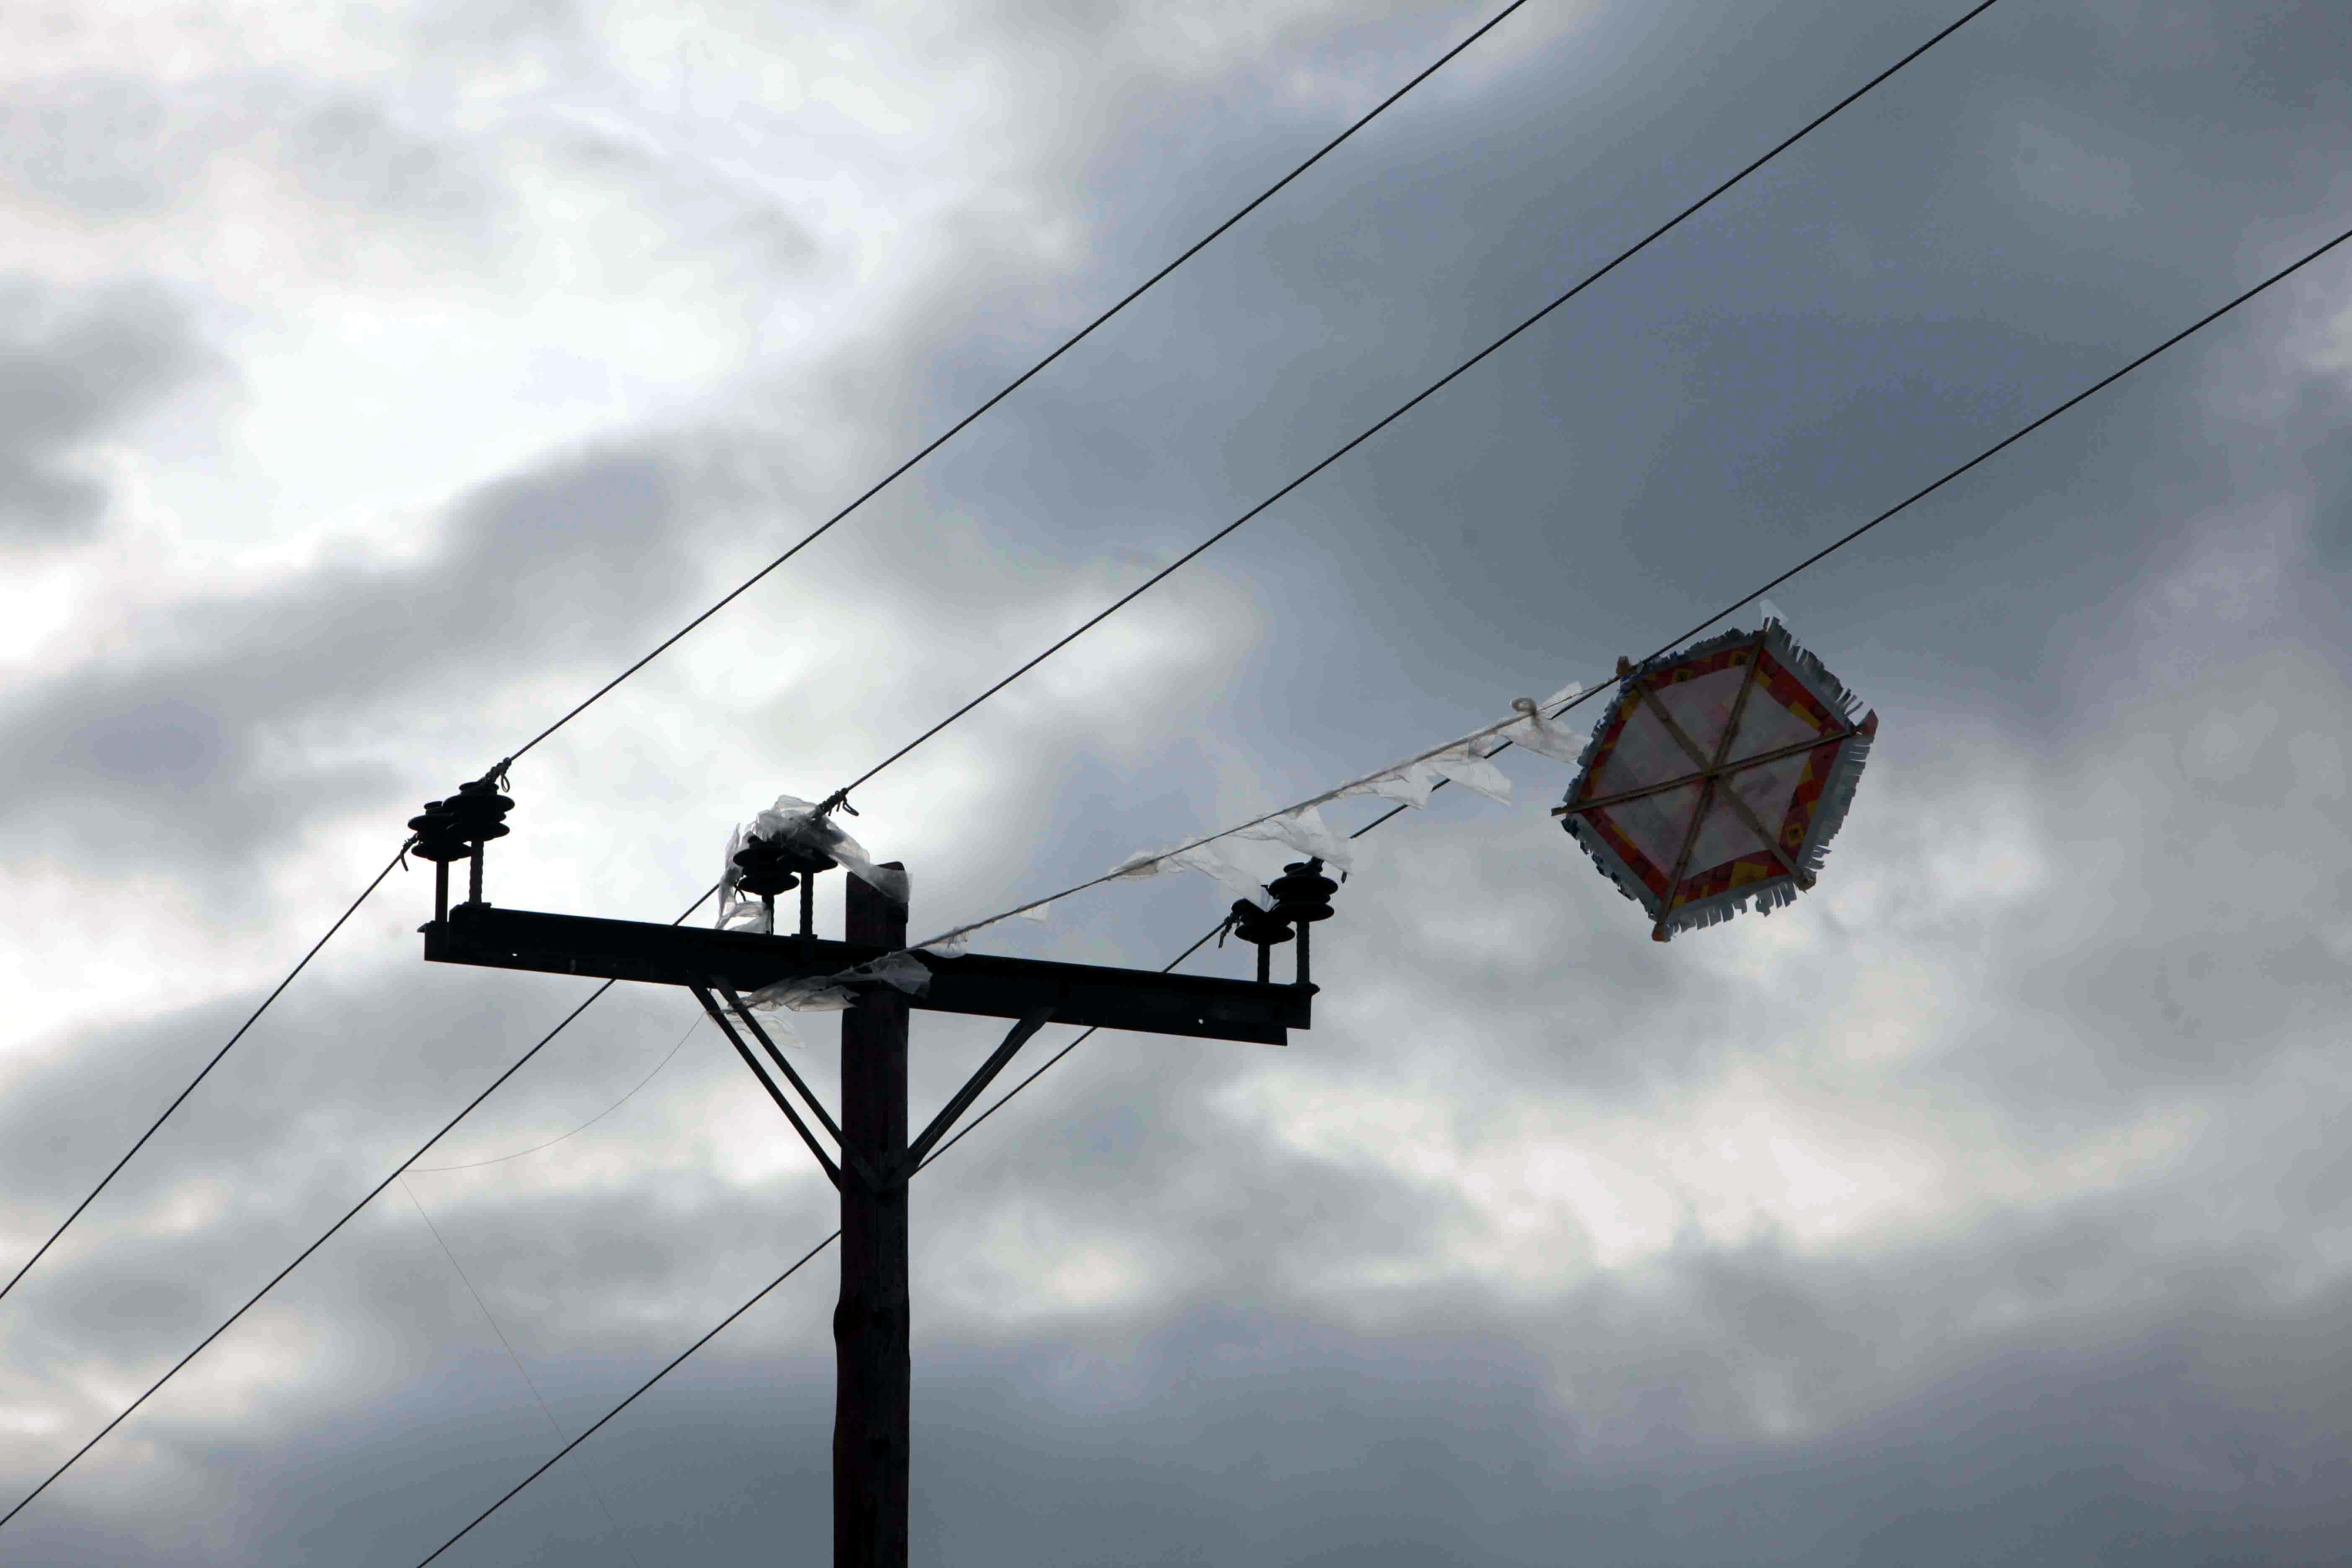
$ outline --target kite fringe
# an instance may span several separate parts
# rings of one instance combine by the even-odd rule
[[[1622,865],[1580,817],[1563,818],[1571,837],[1601,872],[1615,886],[1622,895],[1638,903],[1654,919],[1656,915],[1656,896],[1636,879],[1631,879]]]
[[[1792,878],[1782,876],[1683,905],[1657,922],[1665,937],[1725,922],[1751,907],[1764,916],[1796,900],[1799,890]]]
[[[1795,640],[1778,617],[1766,620],[1761,628],[1766,637],[1766,647],[1809,688],[1850,723],[1860,702],[1859,697],[1830,672],[1819,658]],[[1727,634],[1698,647],[1710,648],[1753,634]]]
[[[1855,727],[1855,733],[1840,748],[1833,773],[1828,782],[1799,861],[1809,875],[1818,876],[1823,867],[1831,841],[1842,828],[1856,793],[1859,777],[1869,757],[1877,728],[1877,715],[1872,710]]]

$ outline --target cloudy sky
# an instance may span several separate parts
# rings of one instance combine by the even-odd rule
[[[1099,1035],[948,1157],[916,1193],[916,1556],[974,1564],[2321,1563],[2352,1554],[2352,1205],[2347,591],[2352,581],[2352,259],[2329,258],[1773,596],[1883,721],[1876,755],[1819,889],[1791,910],[1658,943],[1545,815],[1568,770],[1515,754],[1512,805],[1453,790],[1380,831],[1318,944],[1318,1024],[1285,1048]],[[14,1270],[384,860],[417,805],[492,763],[1032,361],[1490,14],[1491,5],[891,5],[26,0],[0,11],[0,1261]],[[2006,0],[1792,153],[857,796],[863,841],[913,868],[917,927],[972,919],[1368,770],[1653,647],[2352,222],[2352,16],[2323,0]],[[503,904],[667,920],[709,882],[733,821],[847,781],[1951,19],[1958,0],[1538,0],[1016,399],[520,764],[489,892]],[[411,1564],[830,1229],[830,1189],[687,997],[617,989],[419,1164],[350,1228],[19,1518],[0,1545],[12,1564]],[[582,983],[423,965],[427,875],[395,875],[0,1310],[0,1501],[14,1502],[579,1001]],[[829,1252],[442,1561],[465,1564],[823,1562],[828,1535]],[[1219,889],[1176,875],[1075,899],[1003,950],[1156,967],[1216,919]],[[914,1100],[925,1116],[992,1041],[984,1023],[918,1016]],[[835,1025],[802,1017],[798,1053],[830,1085]]]

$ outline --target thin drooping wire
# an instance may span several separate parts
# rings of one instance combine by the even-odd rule
[[[488,1086],[222,1322],[0,1518],[0,1527],[4,1527],[223,1334],[403,1174],[431,1148],[531,1060],[618,981],[607,980],[583,1000],[576,1007]],[[681,924],[718,891],[716,884],[689,905],[671,924]]]
[[[497,773],[556,732],[962,432],[1245,218],[1527,4],[1528,0],[1510,0],[1509,4],[1146,279],[800,540],[510,753],[492,773]],[[1,1300],[63,1233],[260,1016],[383,879],[382,873],[288,975],[141,1139],[0,1291]]]
[[[2275,272],[1906,498],[1660,647],[1656,653],[1664,653],[1807,569],[2154,359],[2188,338],[2352,239],[2352,229],[2347,229]],[[919,1170],[927,1169],[959,1142],[1062,1060],[1096,1031],[1089,1027],[940,1146]],[[652,1377],[588,1430],[592,1432],[616,1415],[800,1267],[798,1262]],[[588,1435],[584,1433],[541,1465],[433,1554],[435,1558],[550,1468]],[[1554,710],[1554,717],[1612,687],[1617,678],[1612,677]],[[1221,926],[1211,929],[1162,969],[1170,972],[1214,937]],[[1359,838],[1406,809],[1399,805],[1349,836]],[[801,1260],[802,1264],[838,1237],[837,1231]],[[1510,747],[1507,740],[1485,754],[1491,757]]]
[[[1509,5],[1400,87],[1267,188],[1136,287],[1066,341],[776,557],[536,735],[509,756],[509,762],[520,758],[832,529],[996,406],[1258,208],[1519,9],[1528,0],[1512,0]]]
[[[548,1420],[551,1432],[561,1440],[563,1431],[509,1340],[436,1224],[404,1176],[400,1184],[429,1231],[504,1349],[524,1384]],[[608,1522],[608,1527],[633,1563],[642,1566],[598,1487],[583,1473],[583,1480]]]
[[[244,1036],[402,861],[397,853],[288,973],[139,1138],[0,1289],[0,1299],[4,1299],[110,1184]]]
[[[1980,0],[1960,16],[1824,110],[1560,294],[1129,592],[836,792],[837,798],[855,791],[1304,485],[1628,261],[1998,2]]]
[[[506,1503],[656,1384],[839,1237],[840,1232],[836,1229],[642,1384],[625,1398],[517,1483],[416,1565],[425,1568]]]
[[[488,1159],[445,1165],[413,1167],[407,1173],[430,1173],[474,1169],[508,1162],[551,1148],[584,1131],[618,1110],[658,1076],[683,1048],[687,1042],[706,1019],[698,1014],[667,1054],[641,1080],[616,1101],[564,1134],[522,1150]]]

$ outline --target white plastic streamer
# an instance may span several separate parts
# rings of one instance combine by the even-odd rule
[[[1304,856],[1320,858],[1344,870],[1353,870],[1355,857],[1351,847],[1330,828],[1316,805],[1307,805],[1232,832],[1232,837],[1268,839],[1283,844]]]
[[[861,994],[879,983],[916,996],[927,993],[932,972],[914,952],[901,950],[830,976],[800,977],[764,987],[744,999],[747,1006],[759,1010],[843,1011],[854,1005]]]
[[[772,934],[772,921],[764,900],[744,896],[740,890],[742,871],[733,859],[750,833],[829,857],[903,907],[908,900],[909,881],[906,871],[877,866],[864,847],[808,801],[780,795],[772,807],[758,814],[751,824],[737,826],[730,835],[721,872],[717,928]]]
[[[756,991],[743,1000],[748,1007],[761,1011],[782,1009],[799,1012],[845,1011],[856,1003],[856,994],[833,977],[803,977],[778,983]]]
[[[759,814],[751,829],[772,841],[781,840],[831,858],[902,907],[908,902],[909,880],[905,870],[877,866],[864,848],[827,815],[819,815],[814,804],[790,795],[780,795],[772,807]]]
[[[1512,796],[1511,780],[1474,749],[1472,742],[1465,741],[1445,749],[1425,759],[1429,766],[1450,781],[1463,785],[1501,804],[1508,804]]]
[[[1580,694],[1580,685],[1572,684],[1539,704],[1529,699],[1519,699],[1513,704],[1524,716],[1501,732],[1515,746],[1573,766],[1579,764],[1587,739],[1574,734],[1552,721],[1547,711]]]
[[[1500,803],[1511,800],[1511,781],[1476,749],[1476,742],[1502,734],[1542,755],[1575,762],[1581,742],[1570,742],[1542,711],[1579,696],[1582,687],[1571,683],[1539,705],[1523,698],[1514,703],[1514,716],[1285,808],[1171,849],[1139,851],[1097,878],[1009,910],[947,931],[911,948],[943,959],[964,953],[973,934],[1015,915],[1041,921],[1047,906],[1073,894],[1110,881],[1154,877],[1170,866],[1198,870],[1262,906],[1267,901],[1260,881],[1236,864],[1220,843],[1224,840],[1269,840],[1345,870],[1353,869],[1358,853],[1351,841],[1334,831],[1321,816],[1319,805],[1339,799],[1369,795],[1423,806],[1440,779],[1451,780]]]
[[[1440,776],[1424,762],[1416,762],[1348,786],[1343,793],[1348,795],[1370,795],[1394,800],[1413,807],[1425,807]]]
[[[1253,875],[1235,862],[1223,841],[1213,840],[1172,852],[1162,864],[1200,871],[1236,897],[1266,908],[1270,902],[1264,889],[1264,879]]]
[[[928,993],[932,972],[915,953],[899,950],[836,975],[835,979],[842,982],[872,981],[883,983],[909,994],[919,996]]]

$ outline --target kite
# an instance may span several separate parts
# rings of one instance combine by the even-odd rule
[[[1767,914],[1813,886],[1830,840],[1841,827],[1878,727],[1875,711],[1853,719],[1859,701],[1816,658],[1797,645],[1777,618],[1767,618],[1761,630],[1727,632],[1636,666],[1620,659],[1620,690],[1578,761],[1578,774],[1554,814],[1605,875],[1650,915],[1654,941],[1720,922],[1748,907]]]

